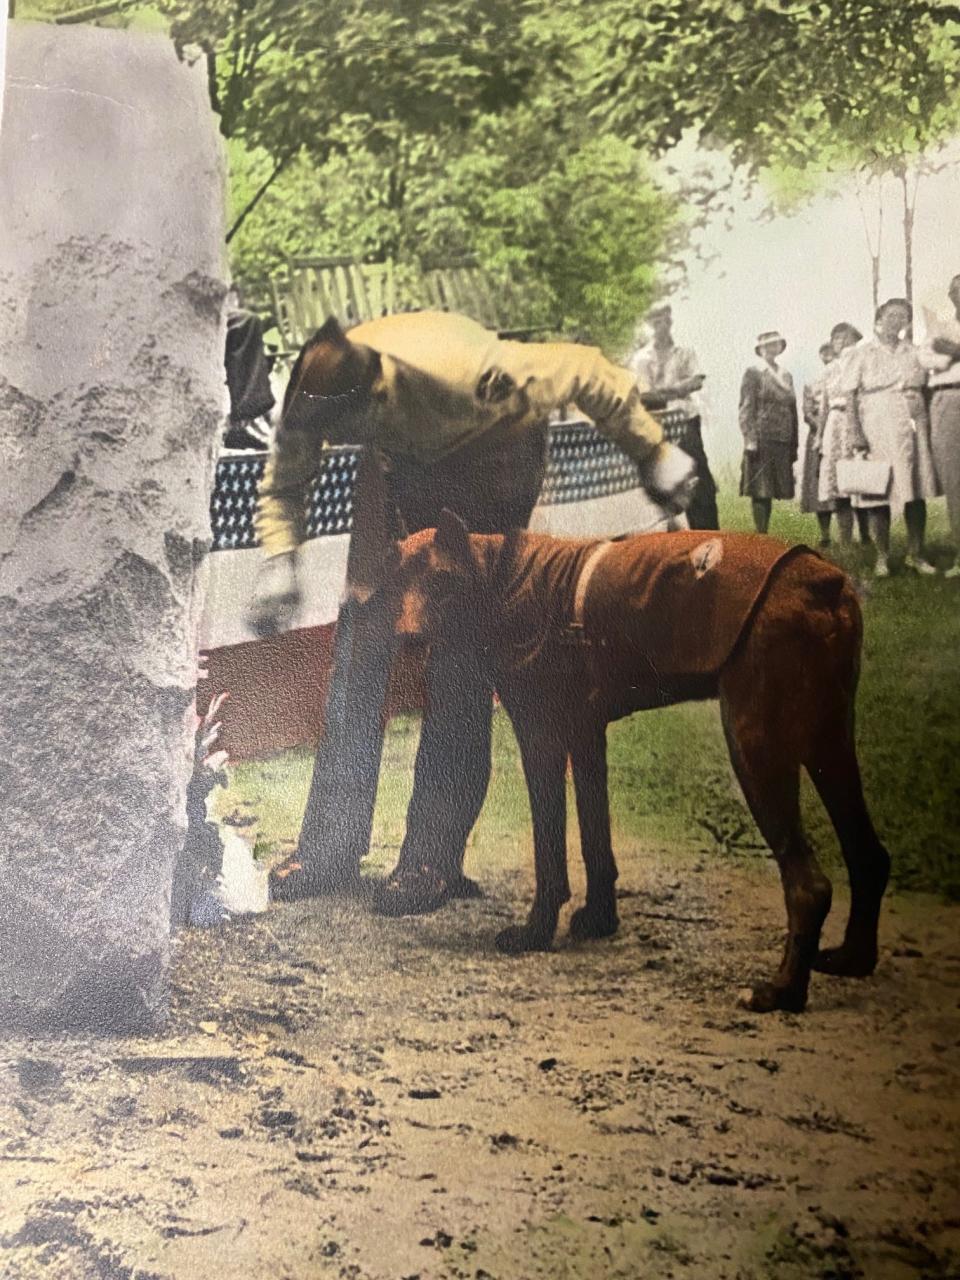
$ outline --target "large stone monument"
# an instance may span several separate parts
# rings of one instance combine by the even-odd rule
[[[0,969],[0,1029],[147,1028],[162,1021],[169,950],[171,880],[186,826],[185,794],[193,763],[191,714],[209,501],[223,398],[223,178],[221,150],[202,75],[180,63],[167,39],[118,31],[12,23],[8,37],[5,99],[0,137]]]

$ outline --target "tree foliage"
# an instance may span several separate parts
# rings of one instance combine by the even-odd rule
[[[544,133],[537,112],[526,108],[480,118],[455,153],[424,138],[409,141],[401,157],[385,168],[384,157],[359,146],[318,166],[305,154],[271,191],[232,244],[237,272],[248,279],[279,267],[285,256],[347,254],[363,259],[434,265],[469,259],[523,283],[522,318],[569,332],[588,333],[611,350],[628,347],[636,317],[651,299],[672,229],[677,225],[677,201],[653,184],[645,158],[622,140],[585,134],[582,139],[568,139],[562,154],[544,148]],[[245,189],[251,190],[270,165],[265,154],[251,167],[249,153],[239,154],[235,179],[244,164]]]
[[[239,137],[276,157],[295,147],[324,157],[338,140],[343,120],[363,124],[364,143],[373,151],[392,145],[398,128],[427,135],[466,127],[477,114],[517,102],[533,71],[517,36],[531,0],[311,0],[308,6],[297,0],[158,0],[171,23],[171,34],[181,47],[199,47],[211,60],[211,91],[226,137]]]
[[[948,125],[960,78],[960,6],[920,0],[832,0],[755,0],[752,4],[717,0],[662,0],[639,7],[630,0],[609,0],[597,24],[582,37],[603,46],[603,58],[592,83],[595,115],[619,133],[646,147],[661,151],[678,141],[686,129],[695,128],[703,139],[729,148],[737,162],[756,167],[794,157],[801,166],[828,131],[863,150],[883,146],[888,139],[923,135]]]
[[[595,116],[622,135],[655,150],[671,146],[686,129],[696,129],[703,143],[727,147],[737,164],[772,177],[779,200],[796,203],[821,188],[825,176],[856,173],[860,181],[873,179],[876,197],[882,200],[882,178],[893,174],[902,189],[900,218],[905,264],[904,294],[911,297],[913,242],[917,184],[936,151],[960,124],[960,6],[933,0],[821,0],[799,5],[791,0],[758,0],[751,4],[710,0],[694,5],[674,0],[638,7],[624,0],[612,0],[604,16],[605,37],[599,27],[586,36],[605,51],[592,85]],[[879,233],[867,233],[876,294],[881,249]]]
[[[345,254],[404,263],[467,256],[521,273],[543,310],[617,345],[659,281],[662,287],[691,229],[713,215],[729,187],[715,182],[707,165],[691,180],[654,182],[649,162],[694,136],[701,148],[722,149],[739,173],[773,175],[780,194],[798,202],[836,171],[897,175],[902,181],[904,234],[912,236],[914,179],[938,144],[957,129],[960,76],[960,5],[931,0],[649,0],[310,0],[155,0],[183,57],[202,60],[232,161],[231,251],[244,276],[264,276],[290,253]],[[22,0],[47,11],[57,0]]]
[[[233,234],[231,246],[238,271],[249,279],[268,273],[292,253],[345,254],[404,263],[472,258],[493,269],[518,273],[530,295],[527,315],[596,334],[599,340],[621,346],[650,295],[677,201],[652,185],[643,155],[628,143],[600,135],[584,116],[582,90],[587,79],[577,46],[532,0],[449,0],[425,4],[398,0],[351,0],[313,5],[308,14],[288,0],[197,1],[161,0],[184,56],[204,56],[232,161]]]

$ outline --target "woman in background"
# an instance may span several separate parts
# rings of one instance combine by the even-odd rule
[[[818,482],[818,499],[836,513],[841,543],[848,544],[852,541],[854,515],[850,497],[840,491],[837,480],[837,462],[850,454],[850,432],[847,414],[847,398],[842,388],[843,369],[848,352],[862,340],[862,334],[851,324],[842,321],[831,330],[831,349],[833,360],[825,370],[822,380],[819,415],[820,433],[818,444],[820,463]]]
[[[848,453],[867,452],[871,459],[890,463],[891,473],[886,494],[875,499],[857,498],[855,504],[868,510],[871,536],[877,547],[875,577],[889,577],[890,518],[903,510],[909,540],[905,566],[925,576],[937,573],[925,556],[926,499],[939,493],[929,442],[929,427],[922,389],[927,379],[914,344],[903,336],[912,322],[912,308],[906,299],[892,297],[876,309],[874,338],[850,350],[841,364],[840,389],[845,396],[849,428]]]
[[[823,367],[815,378],[804,386],[801,399],[803,418],[807,428],[801,476],[800,508],[803,513],[816,515],[820,531],[820,547],[830,546],[830,528],[831,518],[836,506],[835,499],[821,500],[819,496],[819,476],[821,469],[821,448],[824,420],[822,416],[823,388],[828,366],[836,359],[833,347],[830,342],[820,345],[818,352]]]
[[[744,441],[740,494],[751,498],[754,524],[758,532],[767,533],[774,499],[792,499],[794,495],[793,465],[797,457],[799,423],[795,390],[791,374],[778,366],[777,360],[787,346],[779,332],[768,331],[759,335],[755,350],[760,359],[758,364],[747,369],[741,383],[739,422]]]

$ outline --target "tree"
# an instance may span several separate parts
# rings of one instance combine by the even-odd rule
[[[519,100],[531,71],[517,35],[530,0],[427,0],[315,0],[307,10],[296,0],[157,0],[183,55],[205,58],[212,102],[225,136],[265,152],[272,160],[261,188],[251,194],[251,208],[237,212],[244,219],[302,151],[318,163],[360,145],[380,156],[402,184],[406,141],[413,136],[435,136],[462,131],[479,114]]]
[[[494,270],[518,273],[529,296],[526,311],[622,345],[654,286],[654,263],[663,252],[678,202],[654,188],[641,153],[625,142],[602,138],[584,117],[580,52],[539,3],[462,0],[425,4],[399,0],[348,0],[347,4],[320,3],[305,24],[302,9],[283,0],[160,1],[170,16],[174,36],[185,57],[203,55],[232,160],[230,245],[236,268],[248,281],[272,272],[289,253],[342,254],[400,263],[471,257]]]
[[[919,0],[823,0],[802,5],[785,0],[759,0],[752,4],[710,0],[694,5],[674,0],[639,7],[625,0],[613,0],[603,8],[613,34],[605,40],[596,24],[582,36],[604,48],[593,82],[594,115],[623,136],[657,151],[673,145],[687,128],[696,130],[703,144],[728,147],[736,163],[755,175],[771,170],[790,170],[818,180],[824,173],[855,172],[879,185],[885,175],[893,175],[901,185],[906,297],[912,297],[912,259],[917,187],[939,146],[960,125],[960,5]],[[868,229],[875,283],[879,276],[880,238]]]
[[[677,202],[654,185],[645,159],[629,145],[615,138],[567,138],[561,152],[545,134],[537,111],[528,107],[479,119],[454,154],[422,137],[409,147],[401,204],[394,201],[378,155],[359,147],[316,168],[305,158],[299,159],[268,194],[231,244],[237,275],[248,280],[276,270],[288,254],[347,254],[363,259],[393,258],[403,269],[472,258],[499,277],[513,276],[524,294],[517,319],[589,335],[609,348],[621,350],[629,344],[636,317],[650,301],[677,217]],[[242,175],[247,189],[253,189],[269,162],[263,155],[250,171],[234,169],[234,187]]]

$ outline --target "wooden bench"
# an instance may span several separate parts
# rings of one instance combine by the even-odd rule
[[[524,338],[551,331],[551,325],[525,325],[518,322],[524,318],[522,288],[510,279],[498,279],[472,262],[437,264],[422,271],[398,267],[392,262],[362,263],[351,257],[291,258],[284,273],[270,282],[277,325],[288,353],[295,353],[329,316],[335,316],[345,328],[384,315],[426,308],[464,313],[503,337]]]

